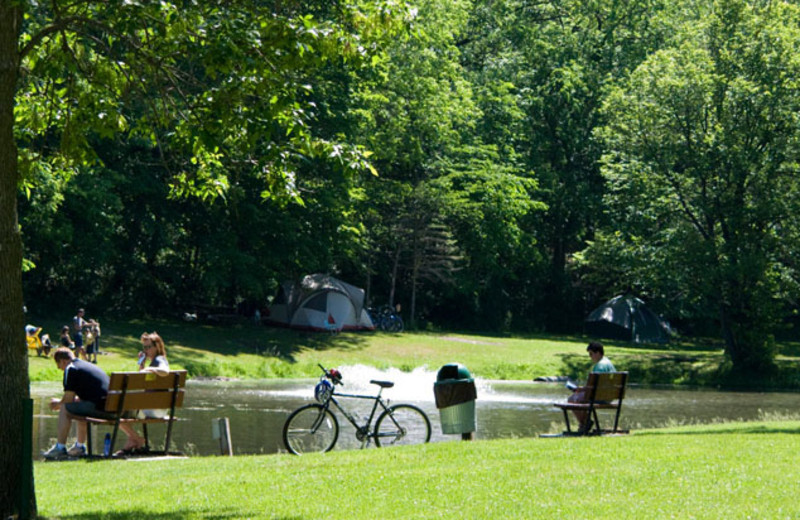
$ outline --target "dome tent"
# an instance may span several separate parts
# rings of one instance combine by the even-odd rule
[[[602,338],[617,339],[636,342],[664,343],[669,340],[669,326],[655,314],[647,308],[642,300],[630,294],[617,296],[604,303],[589,314],[585,321],[585,329],[589,335]]]
[[[266,321],[275,325],[307,330],[321,331],[362,330],[374,330],[374,325],[364,307],[364,290],[327,275],[319,274],[306,275],[300,282],[287,281],[281,284],[278,293],[270,306]]]

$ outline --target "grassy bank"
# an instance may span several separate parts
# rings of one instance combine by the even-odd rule
[[[174,321],[125,321],[113,322],[104,320],[100,363],[106,371],[134,370],[140,333],[157,330],[166,340],[171,365],[187,369],[192,377],[275,378],[315,377],[319,373],[317,363],[332,366],[361,364],[383,368],[393,367],[408,371],[423,366],[435,371],[443,364],[455,361],[465,364],[475,376],[490,379],[528,380],[540,376],[562,375],[581,379],[590,365],[584,349],[589,338],[545,336],[508,337],[432,332],[406,333],[396,335],[383,333],[351,333],[335,335],[308,333],[244,324],[220,326]],[[800,345],[782,344],[778,372],[760,380],[727,379],[720,368],[723,358],[721,345],[713,341],[700,340],[693,342],[678,342],[668,345],[640,346],[617,342],[606,342],[608,355],[619,369],[631,371],[631,381],[640,384],[677,384],[703,386],[734,386],[744,384],[751,388],[800,388]],[[58,380],[60,376],[51,359],[37,357],[30,355],[30,374],[33,381]],[[56,340],[60,322],[35,321]]]
[[[579,439],[531,439],[440,443],[408,448],[354,451],[299,457],[286,455],[198,458],[177,460],[35,463],[39,510],[44,517],[73,519],[96,518],[126,519],[251,518],[290,519],[335,518],[359,519],[504,518],[623,518],[627,519],[670,518],[797,518],[800,514],[795,464],[800,421],[728,424],[643,432],[628,436]],[[74,482],[93,483],[76,491]]]

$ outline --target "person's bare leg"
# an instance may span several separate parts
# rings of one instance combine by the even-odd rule
[[[581,410],[572,410],[573,414],[578,421],[579,429],[585,428],[584,427],[588,418],[586,411]],[[577,391],[568,397],[568,402],[575,403],[581,403],[585,402],[584,392],[580,391]]]
[[[81,444],[85,444],[87,439],[87,431],[88,427],[86,421],[76,421],[76,426],[77,442]]]
[[[70,431],[71,425],[72,420],[68,417],[68,413],[65,406],[63,404],[59,411],[58,421],[57,438],[57,442],[61,444],[65,444]]]
[[[145,445],[145,439],[135,431],[131,425],[123,423],[120,423],[120,429],[125,433],[128,439],[122,450],[127,450],[142,447]]]

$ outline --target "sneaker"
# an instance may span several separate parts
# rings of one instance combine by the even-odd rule
[[[47,460],[58,460],[67,457],[67,451],[65,447],[58,447],[56,444],[47,451],[43,453],[43,457]]]
[[[593,426],[593,422],[591,419],[587,419],[585,423],[582,426],[579,431],[583,434],[590,434]]]
[[[80,446],[74,445],[66,452],[68,456],[73,457],[86,457],[86,448],[84,444],[84,446]]]

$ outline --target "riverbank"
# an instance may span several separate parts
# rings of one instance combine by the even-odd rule
[[[637,432],[628,436],[576,439],[527,439],[441,443],[395,449],[367,449],[298,457],[286,455],[193,458],[164,460],[34,463],[39,513],[46,518],[180,519],[197,518],[295,518],[402,519],[461,518],[477,519],[582,518],[656,519],[665,518],[797,518],[800,514],[797,498],[800,486],[793,477],[800,421],[723,424]],[[64,482],[93,482],[78,493]]]
[[[443,364],[456,361],[465,364],[474,376],[486,379],[511,380],[529,380],[541,376],[565,376],[582,380],[590,365],[584,349],[589,338],[580,336],[490,336],[447,332],[383,333],[345,333],[335,335],[299,332],[244,323],[229,325],[214,325],[173,321],[136,320],[115,322],[104,320],[99,363],[108,372],[134,369],[140,334],[145,331],[158,331],[166,341],[171,366],[188,370],[191,377],[248,379],[316,377],[319,373],[318,363],[331,367],[362,364],[382,369],[393,367],[409,372],[422,366],[435,371]],[[800,345],[794,343],[780,344],[777,372],[759,380],[729,377],[724,370],[722,345],[716,340],[697,340],[660,345],[635,345],[623,342],[606,341],[607,354],[618,369],[630,371],[632,382],[642,385],[675,385],[760,389],[800,389]],[[61,376],[51,359],[30,355],[30,376],[33,381],[58,381]],[[35,322],[55,339],[61,322],[40,320]]]

